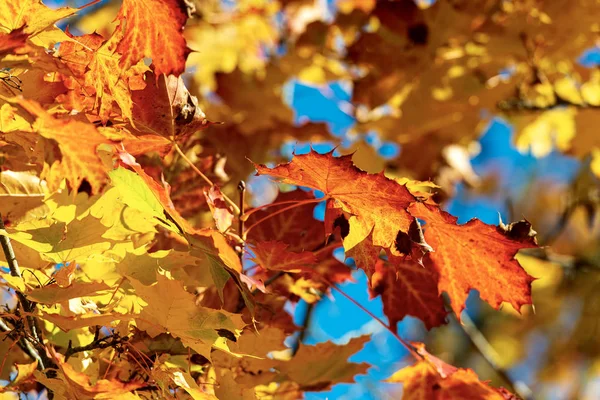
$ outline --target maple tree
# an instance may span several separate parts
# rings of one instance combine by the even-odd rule
[[[0,280],[5,307],[0,317],[3,357],[0,364],[1,394],[11,396],[33,391],[49,398],[295,399],[312,392],[324,392],[369,373],[370,363],[350,361],[371,339],[354,333],[344,342],[305,343],[311,311],[334,295],[344,297],[398,341],[409,355],[384,382],[402,384],[391,395],[402,399],[497,399],[534,398],[526,384],[505,371],[509,362],[493,351],[494,343],[526,355],[526,345],[515,340],[568,325],[569,339],[555,337],[544,374],[556,378],[560,365],[578,366],[600,354],[585,317],[567,323],[557,316],[575,301],[583,315],[597,315],[597,273],[583,267],[597,267],[597,194],[600,171],[600,144],[593,129],[600,98],[600,74],[575,59],[598,43],[597,3],[588,1],[372,1],[243,0],[238,2],[177,0],[129,0],[51,9],[40,0],[0,0],[0,239],[2,246]],[[486,124],[499,114],[515,126],[514,148],[543,160],[557,149],[581,164],[569,187],[555,187],[532,176],[522,199],[505,195],[495,171],[484,177],[473,171],[473,143],[481,143]],[[316,118],[297,118],[288,98],[290,84],[316,88],[331,98],[333,81],[351,86],[351,97],[335,106],[354,121],[342,137]],[[463,223],[447,209],[458,193],[504,198],[518,218],[492,225],[475,218]],[[382,303],[383,320],[343,290],[360,276],[366,276],[365,292]],[[413,316],[427,331],[427,348],[398,328]],[[482,321],[473,322],[466,303],[471,292],[479,292]],[[457,328],[474,346],[460,350],[448,326]],[[473,350],[489,364],[480,375],[468,361]],[[302,326],[291,315],[300,303],[309,305]],[[288,144],[316,146],[287,156]],[[383,143],[401,148],[397,156],[384,156]],[[429,353],[451,354],[454,366]],[[260,189],[252,184],[267,177],[272,182]],[[324,142],[333,151],[315,151]],[[567,204],[554,200],[567,193]],[[598,375],[588,363],[588,375]]]

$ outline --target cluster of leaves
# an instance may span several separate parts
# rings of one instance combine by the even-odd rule
[[[597,33],[584,21],[574,26],[558,22],[573,10],[592,19],[597,5],[581,0],[540,5],[538,1],[437,1],[429,7],[411,1],[339,1],[336,18],[329,21],[316,1],[242,1],[229,11],[221,1],[127,0],[80,18],[75,8],[50,9],[39,0],[0,0],[0,130],[2,238],[7,269],[1,271],[6,305],[0,324],[5,339],[1,378],[11,381],[2,391],[14,392],[45,388],[55,398],[298,398],[308,391],[322,391],[366,372],[369,366],[347,361],[369,338],[357,337],[344,345],[286,346],[283,341],[305,328],[295,325],[285,306],[303,300],[312,304],[353,277],[351,268],[333,256],[338,247],[368,276],[371,295],[382,299],[389,328],[414,356],[414,364],[397,372],[388,381],[404,383],[404,398],[515,398],[507,390],[482,383],[472,370],[453,367],[428,353],[422,344],[408,342],[396,335],[396,324],[407,316],[419,318],[428,329],[446,324],[451,311],[459,321],[469,292],[474,288],[496,310],[506,301],[517,310],[530,303],[532,278],[514,258],[519,250],[537,248],[535,234],[527,220],[495,227],[474,219],[463,225],[440,208],[437,185],[425,179],[439,177],[441,157],[468,183],[469,170],[452,165],[451,144],[466,145],[479,134],[482,107],[497,107],[516,117],[519,146],[544,156],[554,145],[584,156],[598,143],[576,143],[574,131],[600,102],[598,76],[557,61],[576,56],[594,41]],[[352,81],[355,134],[372,131],[405,147],[387,166],[406,171],[412,179],[365,171],[381,170],[382,160],[358,168],[350,155],[339,157],[314,151],[273,167],[284,158],[277,150],[287,140],[322,141],[330,138],[325,124],[293,125],[293,112],[283,100],[282,87],[291,79],[318,85],[336,79]],[[271,204],[251,208],[243,181],[253,172],[278,179],[280,192]],[[78,35],[54,26],[57,21],[75,16],[78,27],[93,26],[94,33]],[[324,222],[313,219],[314,205],[325,202]],[[498,71],[511,67],[511,77],[503,78]],[[194,74],[183,83],[186,66]],[[283,28],[275,23],[280,15],[287,22]]]

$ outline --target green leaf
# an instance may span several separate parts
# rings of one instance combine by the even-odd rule
[[[156,195],[152,191],[140,176],[133,172],[121,167],[109,172],[110,177],[113,185],[119,190],[122,202],[133,208],[153,217],[164,227],[176,233],[180,233],[179,229],[173,222],[169,220],[163,207]]]

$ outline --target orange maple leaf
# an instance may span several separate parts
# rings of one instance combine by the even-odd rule
[[[146,383],[142,381],[121,382],[120,380],[110,379],[99,379],[93,385],[89,376],[81,372],[76,371],[71,365],[64,361],[64,356],[53,350],[54,357],[63,374],[61,377],[67,385],[69,394],[75,398],[115,398],[130,392],[146,385]]]
[[[122,131],[123,137],[121,142],[126,151],[133,156],[144,155],[153,152],[157,152],[162,157],[166,156],[172,148],[172,142],[165,137],[152,134],[135,135],[125,130]]]
[[[400,370],[387,379],[387,382],[400,383],[404,384],[403,400],[461,400],[470,399],[493,400],[503,400],[514,398],[509,392],[502,388],[498,390],[479,380],[475,372],[470,369],[460,369],[448,364],[427,352],[423,344],[412,342],[418,353],[424,358],[415,364]]]
[[[383,173],[370,174],[359,169],[353,164],[351,155],[334,157],[332,153],[320,154],[312,150],[308,155],[295,155],[290,163],[271,168],[261,165],[255,164],[258,174],[265,174],[280,178],[283,182],[320,190],[335,203],[327,208],[325,219],[331,221],[331,213],[338,209],[350,214],[349,223],[350,227],[349,234],[344,239],[344,249],[349,250],[372,234],[373,244],[393,251],[398,232],[407,232],[414,218],[405,210],[415,199],[405,186],[385,177]]]
[[[102,36],[95,33],[78,37],[74,37],[67,32],[75,40],[62,43],[59,49],[59,58],[71,70],[72,76],[65,78],[65,85],[74,92],[59,98],[60,101],[79,111],[84,111],[86,107],[96,109],[103,123],[107,122],[113,111],[113,103],[117,104],[122,114],[126,119],[131,120],[133,104],[131,97],[131,92],[128,82],[130,76],[138,75],[142,73],[143,68],[135,69],[122,73],[118,66],[119,61],[121,56],[116,52],[116,48],[123,34],[118,28],[106,42]],[[96,101],[91,102],[92,95]],[[73,96],[79,100],[73,100]]]
[[[46,150],[46,156],[52,158],[46,160],[42,176],[46,179],[51,190],[58,189],[62,180],[66,179],[72,188],[77,189],[85,179],[89,183],[92,193],[96,193],[102,188],[106,181],[109,168],[102,160],[96,151],[102,145],[107,145],[107,151],[111,142],[105,137],[91,124],[70,118],[64,119],[58,119],[48,113],[37,103],[31,100],[20,99],[17,103],[33,116],[37,118],[33,125],[33,130],[45,138],[55,141],[58,145],[59,154],[55,154],[50,150]]]
[[[529,229],[522,235],[511,235],[500,227],[488,225],[478,220],[474,219],[463,225],[456,225],[457,218],[441,210],[437,207],[416,202],[408,209],[414,216],[426,221],[424,228],[426,241],[434,248],[434,252],[430,253],[431,265],[439,275],[438,289],[440,293],[444,290],[450,296],[452,309],[459,319],[470,289],[478,290],[482,299],[498,310],[502,302],[509,302],[518,312],[523,304],[531,304],[531,284],[533,280],[514,258],[519,249],[537,247],[534,237],[529,235]]]
[[[156,75],[163,74],[167,75],[172,74],[179,75],[185,70],[185,61],[190,51],[187,47],[183,34],[183,28],[187,18],[187,12],[185,2],[178,0],[124,0],[116,19],[125,27],[125,34],[116,51],[123,55],[119,63],[123,69],[127,69],[141,60],[145,57],[152,58]]]

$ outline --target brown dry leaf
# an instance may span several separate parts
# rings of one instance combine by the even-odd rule
[[[221,232],[225,232],[231,227],[234,216],[229,208],[228,204],[225,201],[222,193],[216,185],[213,185],[208,192],[204,192],[208,204],[217,228]]]
[[[161,75],[157,76],[150,72],[145,74],[144,80],[146,85],[143,90],[132,91],[133,109],[133,121],[137,129],[143,132],[157,134],[172,140],[188,135],[205,128],[211,124],[199,106],[196,97],[192,96],[185,86],[181,77]]]

